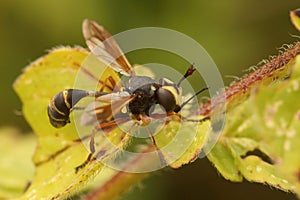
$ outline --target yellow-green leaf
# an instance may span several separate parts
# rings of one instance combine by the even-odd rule
[[[292,22],[299,32],[300,30],[300,9],[297,9],[290,12],[290,17]]]
[[[197,159],[199,154],[208,138],[211,129],[209,120],[204,122],[199,123],[193,122],[179,122],[173,119],[173,121],[164,126],[157,134],[155,137],[158,146],[162,152],[163,155],[170,167],[174,168],[178,168],[185,164],[187,164]]]

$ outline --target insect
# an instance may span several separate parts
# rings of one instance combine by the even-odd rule
[[[180,102],[181,94],[181,90],[180,86],[183,80],[192,75],[195,70],[193,64],[189,67],[178,83],[174,83],[164,78],[157,80],[147,76],[137,76],[133,68],[126,58],[116,42],[108,31],[102,26],[93,21],[85,20],[83,23],[83,33],[86,43],[89,48],[97,57],[100,60],[117,72],[128,77],[128,81],[126,82],[116,91],[109,93],[101,91],[90,91],[75,89],[65,89],[54,96],[50,101],[48,108],[48,114],[50,122],[54,127],[59,128],[64,126],[70,122],[69,116],[77,103],[82,99],[88,97],[95,97],[95,101],[106,101],[113,98],[113,106],[97,106],[93,108],[97,116],[97,125],[94,129],[101,129],[115,126],[120,122],[124,122],[128,120],[133,120],[142,125],[146,125],[150,123],[151,119],[151,115],[154,111],[155,105],[159,105],[165,112],[167,116],[176,114],[178,116],[183,107],[195,97],[202,92],[208,89],[207,87],[203,88],[183,103]],[[90,154],[86,162],[76,168],[76,172],[87,164],[91,159],[95,151],[93,138],[91,138],[90,147]],[[110,76],[105,82],[109,82],[114,88],[117,85]],[[159,152],[151,132],[147,132],[153,144]],[[190,120],[193,121],[203,121],[208,119],[209,117],[198,120]],[[122,111],[126,107],[127,113]]]

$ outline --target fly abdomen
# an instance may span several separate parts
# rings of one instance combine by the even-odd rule
[[[89,96],[96,96],[94,97],[100,96],[105,94],[107,93],[88,91],[84,90],[72,89],[66,89],[61,92],[57,93],[50,101],[49,105],[48,106],[48,114],[50,122],[54,127],[59,128],[64,126],[68,123],[70,122],[69,116],[72,108],[83,98]]]

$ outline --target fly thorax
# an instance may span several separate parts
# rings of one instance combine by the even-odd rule
[[[128,107],[130,112],[134,115],[144,114],[148,115],[151,113],[152,109],[156,103],[156,99],[155,92],[157,88],[156,85],[155,80],[149,77],[143,76],[137,76],[130,78],[128,82],[125,86],[126,90],[135,98],[129,103]]]

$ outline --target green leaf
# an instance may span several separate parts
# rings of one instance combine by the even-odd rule
[[[31,157],[34,151],[35,145],[35,139],[32,134],[25,135],[21,135],[18,131],[12,128],[0,128],[0,139],[1,143],[0,148],[1,155],[0,160],[0,199],[8,199],[15,198],[19,196],[23,193],[33,176],[34,171],[34,167],[31,161]]]
[[[207,156],[223,176],[227,179],[233,181],[242,181],[243,177],[249,181],[267,184],[282,190],[295,192],[300,196],[300,158],[299,154],[300,138],[300,104],[297,103],[300,97],[300,57],[298,56],[292,60],[283,68],[292,68],[292,75],[283,81],[274,82],[268,86],[260,85],[253,88],[250,98],[231,110],[227,115],[227,119],[226,126],[219,141]]]
[[[300,31],[300,16],[299,18],[300,14],[300,9],[297,9],[290,12],[290,17],[292,22],[298,31]]]
[[[78,75],[80,67],[83,63],[93,67],[94,66],[102,75],[99,79],[103,79],[108,76],[112,76],[118,81],[118,75],[112,70],[103,66],[96,58],[89,58],[88,61],[85,60],[89,54],[86,50],[80,49],[61,48],[52,51],[46,56],[41,58],[30,65],[18,79],[14,84],[14,88],[22,100],[23,106],[23,112],[25,117],[39,137],[36,151],[33,159],[36,166],[36,170],[34,178],[31,185],[21,199],[36,199],[49,198],[56,199],[65,197],[80,191],[79,189],[98,171],[103,168],[102,163],[96,162],[91,162],[82,170],[78,173],[75,173],[75,168],[84,162],[89,154],[89,150],[86,145],[89,141],[80,142],[74,122],[64,128],[56,129],[50,125],[46,111],[50,99],[58,92],[66,88],[73,88],[74,83]],[[124,137],[124,132],[117,129],[100,147],[108,149],[103,156],[112,154],[109,141],[114,141],[120,147],[125,144],[129,137]],[[83,71],[87,78],[97,82],[98,78],[92,78],[88,75],[94,73]],[[93,71],[93,68],[88,69]],[[90,63],[84,63],[85,61]],[[85,133],[90,134],[91,132]]]

